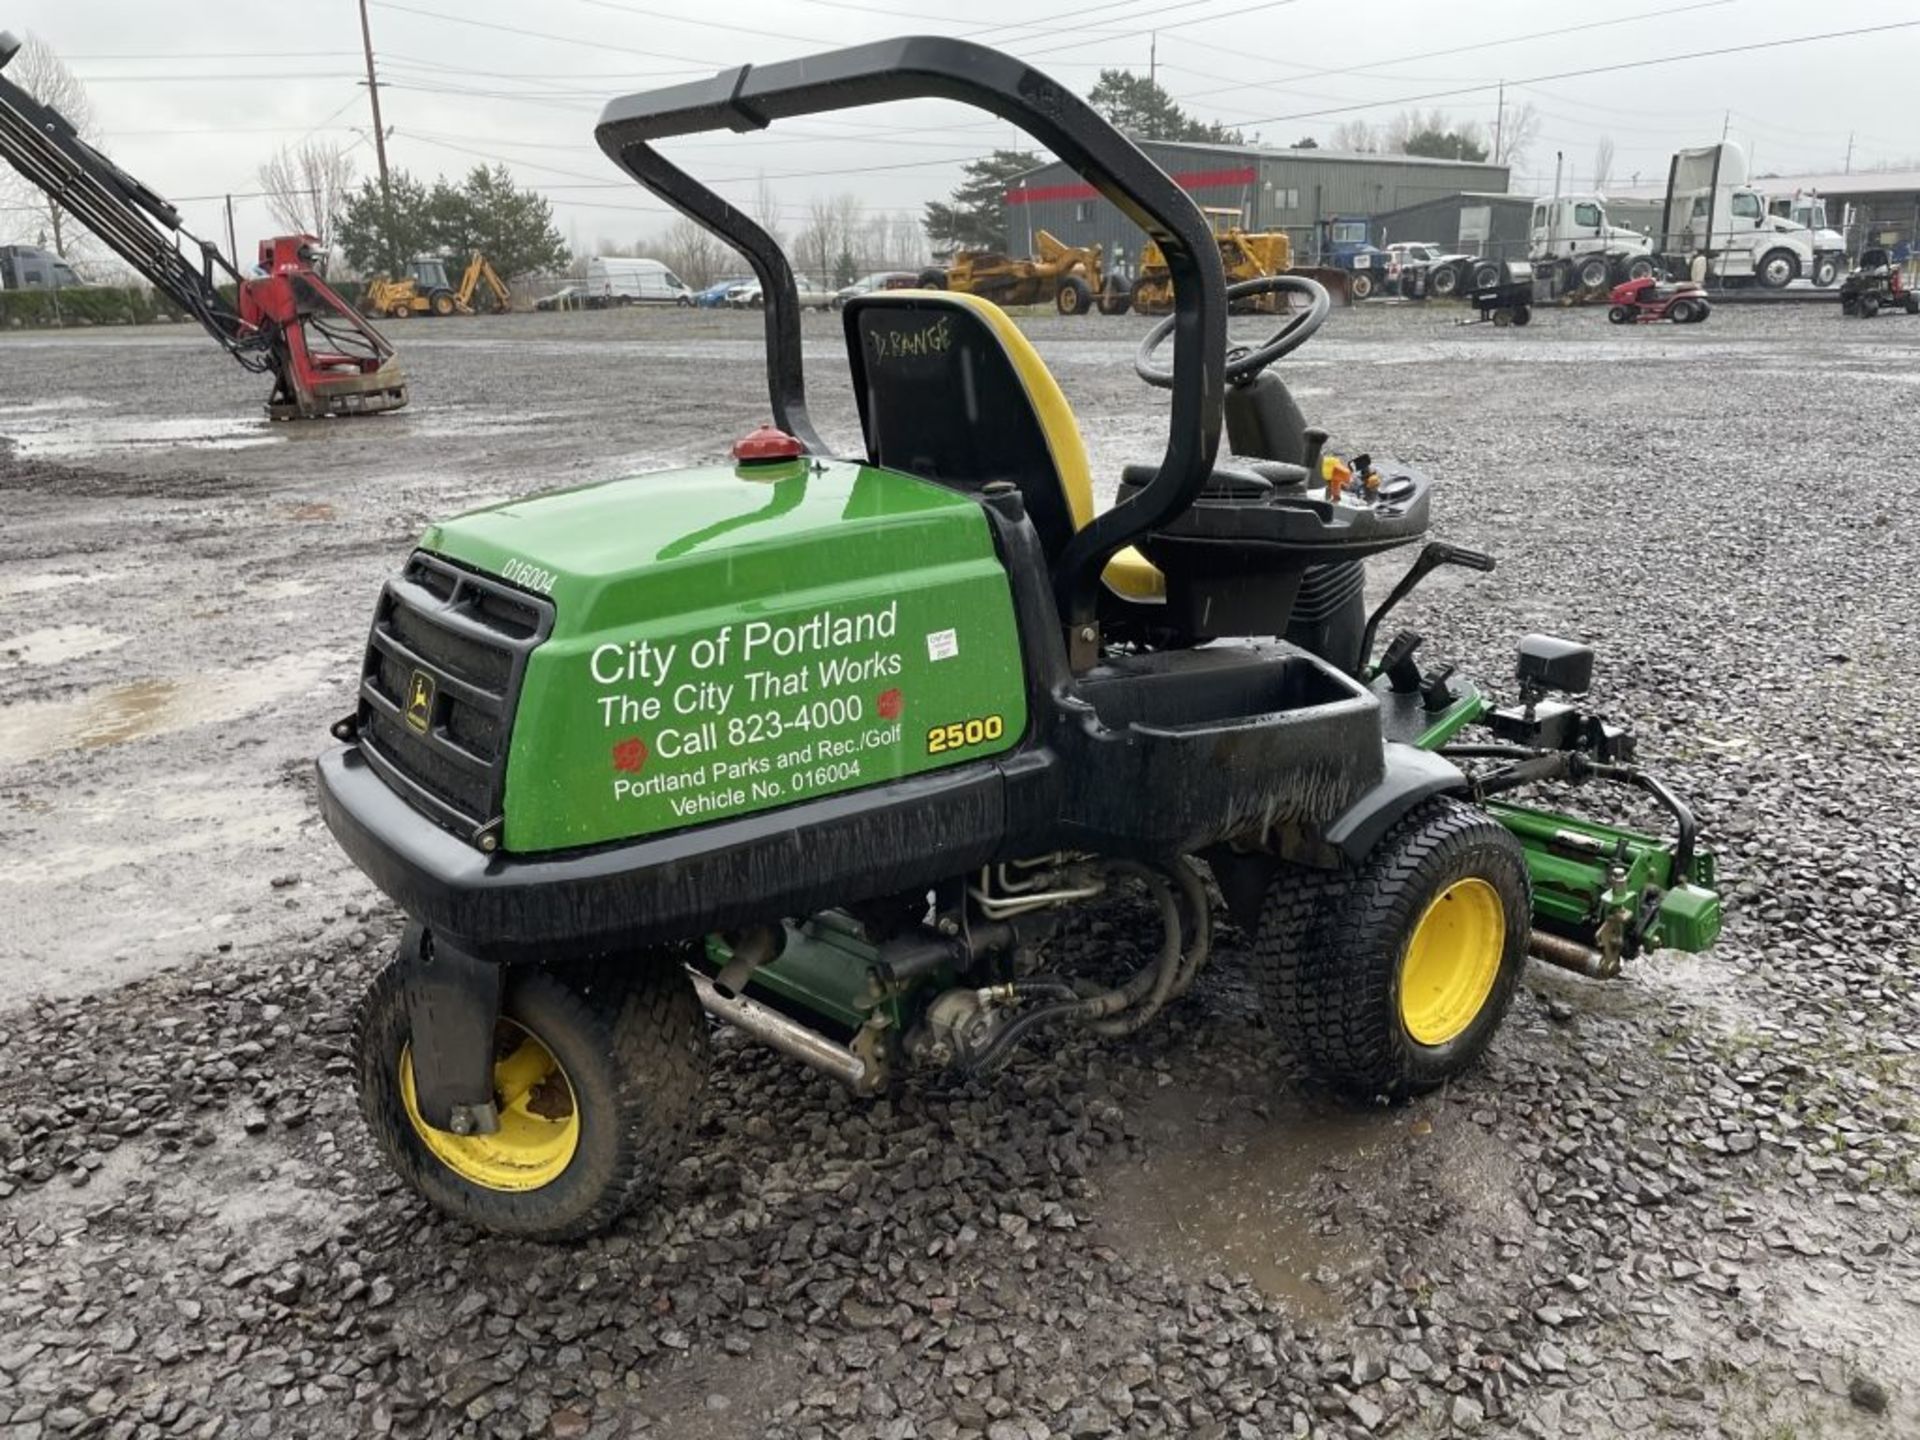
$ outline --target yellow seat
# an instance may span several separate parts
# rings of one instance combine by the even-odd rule
[[[928,309],[950,308],[970,315],[992,336],[1011,367],[1044,440],[1060,495],[1052,508],[1076,531],[1091,523],[1095,513],[1089,461],[1079,429],[1063,393],[1029,340],[997,304],[973,295],[946,291],[885,291],[849,303],[849,338],[854,347],[856,381],[868,387],[877,382],[868,378],[868,352],[859,343],[858,313],[877,308]],[[1151,602],[1165,600],[1166,577],[1131,545],[1115,554],[1104,569],[1103,580],[1113,592],[1129,600]],[[1029,493],[1028,508],[1046,540],[1046,509]],[[862,394],[863,418],[867,418],[870,396]],[[1064,533],[1065,523],[1053,526]],[[884,454],[874,458],[887,464]]]

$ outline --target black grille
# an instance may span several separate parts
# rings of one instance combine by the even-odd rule
[[[375,617],[360,686],[359,741],[371,764],[420,811],[455,832],[472,839],[501,815],[507,745],[528,654],[550,633],[553,615],[550,602],[417,551],[401,575],[385,585]]]

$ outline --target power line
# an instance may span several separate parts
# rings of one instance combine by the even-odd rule
[[[1694,60],[1888,32],[1920,26],[1920,18],[1845,30],[1680,53],[1540,75],[1504,83],[1527,85],[1631,70]],[[1500,80],[1466,87],[1262,118],[1246,124],[1276,124],[1328,115],[1489,92],[1499,87]]]

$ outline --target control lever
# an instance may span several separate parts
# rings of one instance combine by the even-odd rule
[[[1424,681],[1421,687],[1424,708],[1428,713],[1443,712],[1457,702],[1459,696],[1450,686],[1449,681],[1456,667],[1449,663]]]
[[[1369,663],[1378,629],[1384,618],[1434,570],[1446,565],[1456,565],[1482,572],[1491,572],[1497,564],[1493,556],[1440,541],[1430,541],[1423,548],[1419,556],[1369,618],[1363,636],[1359,652],[1362,658],[1362,678],[1370,679],[1381,673],[1381,667],[1373,667]]]
[[[1409,694],[1422,689],[1423,680],[1419,666],[1413,658],[1415,652],[1423,642],[1423,636],[1417,631],[1402,629],[1390,642],[1380,661],[1377,672],[1387,675],[1394,693]]]

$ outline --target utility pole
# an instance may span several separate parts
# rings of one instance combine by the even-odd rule
[[[380,162],[380,219],[387,236],[381,236],[391,245],[394,234],[394,186],[386,173],[386,127],[380,123],[380,83],[372,71],[372,28],[367,21],[367,0],[361,0],[361,48],[367,52],[367,97],[372,103],[372,152]],[[401,264],[401,256],[389,254],[385,261],[397,270]]]
[[[1854,145],[1854,133],[1850,131],[1848,141],[1844,166],[1844,173],[1851,174],[1851,161]]]
[[[239,269],[239,260],[236,240],[232,197],[229,193],[225,198],[225,215],[229,244],[229,259],[237,273]]]
[[[1730,126],[1730,110],[1724,112],[1723,119],[1722,144],[1726,142]]]
[[[390,204],[390,185],[388,164],[385,146],[385,135],[382,120],[368,14],[367,0],[359,0],[359,12],[371,105],[375,147],[384,203]]]
[[[1498,100],[1493,138],[1493,160],[1496,165],[1503,163],[1502,137],[1504,114],[1504,79],[1499,82]]]
[[[1150,85],[1157,85],[1157,31],[1152,31],[1150,35],[1150,71],[1149,75]]]

